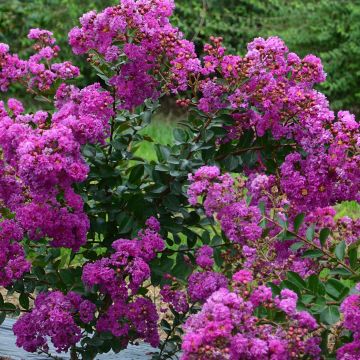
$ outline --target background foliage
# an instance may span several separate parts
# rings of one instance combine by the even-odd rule
[[[279,35],[288,45],[290,50],[302,55],[312,52],[321,58],[329,79],[318,89],[326,94],[335,110],[347,108],[359,115],[360,85],[360,64],[358,60],[360,55],[360,1],[319,0],[271,0],[267,1],[257,0],[183,0],[177,2],[177,9],[173,22],[183,30],[187,38],[195,40],[198,47],[212,35],[223,36],[225,46],[244,55],[246,44],[255,37],[262,36]],[[14,52],[26,53],[30,48],[26,36],[28,29],[34,27],[46,28],[53,32],[63,50],[62,56],[67,59],[71,59],[81,68],[83,79],[94,80],[90,75],[89,67],[71,54],[70,48],[67,44],[66,34],[77,22],[77,18],[83,13],[92,9],[99,9],[115,4],[116,0],[92,0],[88,1],[68,0],[5,0],[0,3],[0,42],[10,43]]]

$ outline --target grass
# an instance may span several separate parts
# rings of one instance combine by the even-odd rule
[[[135,154],[149,161],[156,160],[156,153],[154,145],[156,143],[164,145],[169,145],[173,144],[173,137],[172,133],[174,128],[177,124],[172,121],[157,120],[155,119],[151,124],[141,131],[141,135],[146,135],[151,138],[153,142],[144,141],[140,146]]]
[[[336,218],[340,218],[346,216],[348,216],[354,219],[356,219],[360,218],[360,204],[354,201],[346,201],[336,207],[337,211]]]

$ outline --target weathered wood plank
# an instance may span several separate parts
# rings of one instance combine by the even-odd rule
[[[16,320],[10,319],[6,319],[4,323],[0,327],[0,357],[9,358],[13,360],[21,360],[25,359],[36,360],[49,360],[49,357],[36,354],[29,353],[23,350],[18,348],[15,343],[16,339],[12,331],[12,326]],[[95,359],[104,360],[115,360],[119,359],[124,360],[135,360],[140,359],[144,360],[152,358],[146,354],[155,350],[146,344],[141,344],[138,346],[131,346],[127,349],[118,354],[111,353],[100,355]],[[54,350],[50,345],[50,350],[52,354],[59,356]],[[61,355],[61,359],[69,359],[69,357],[65,355]]]

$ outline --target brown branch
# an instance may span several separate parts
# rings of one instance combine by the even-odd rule
[[[259,146],[255,146],[246,148],[242,148],[230,153],[217,156],[216,158],[215,156],[215,160],[220,161],[218,160],[222,160],[225,158],[229,155],[238,155],[244,153],[244,152],[261,150],[265,149],[265,146],[263,145]],[[274,148],[276,149],[287,146],[295,147],[296,145],[296,143],[292,143],[288,144],[279,144]]]

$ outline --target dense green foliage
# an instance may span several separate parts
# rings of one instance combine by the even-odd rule
[[[184,32],[189,39],[193,38],[199,47],[211,35],[223,36],[225,44],[231,49],[244,53],[246,44],[255,37],[260,36],[278,35],[283,38],[291,50],[302,55],[311,52],[322,58],[329,80],[320,88],[330,99],[335,109],[347,108],[359,114],[360,82],[360,65],[358,60],[360,55],[360,3],[353,1],[321,0],[310,0],[305,2],[298,0],[184,0],[177,3],[177,10],[174,21]],[[17,0],[13,1],[5,0],[0,6],[0,42],[11,43],[15,52],[30,47],[25,36],[29,28],[34,27],[49,28],[53,31],[63,49],[63,58],[71,58],[70,48],[66,46],[67,40],[65,34],[76,22],[78,17],[87,10],[101,8],[114,4],[116,0],[95,0],[87,1],[65,0]],[[89,68],[82,63],[81,68],[83,76],[89,80]],[[80,60],[74,61],[78,65]]]

